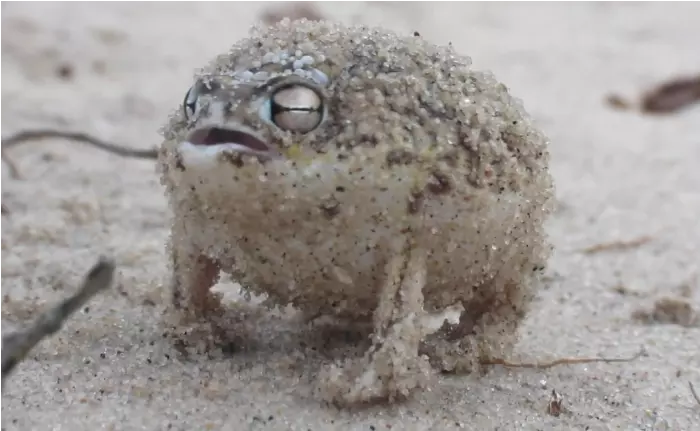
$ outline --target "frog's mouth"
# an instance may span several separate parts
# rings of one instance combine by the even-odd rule
[[[180,145],[180,151],[186,165],[201,164],[209,164],[216,161],[221,153],[228,153],[236,155],[242,155],[255,156],[260,162],[281,158],[281,154],[260,135],[244,127],[216,126],[208,126],[198,128],[189,133],[187,137]]]

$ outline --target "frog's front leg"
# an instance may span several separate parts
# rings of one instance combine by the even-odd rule
[[[181,220],[176,220],[172,229],[169,245],[171,273],[170,285],[172,302],[176,310],[183,311],[186,315],[194,317],[210,317],[220,311],[221,304],[219,298],[211,292],[211,288],[216,284],[219,278],[221,268],[216,261],[208,256],[200,249],[194,245],[192,240],[186,233],[185,227]]]
[[[378,305],[374,313],[374,324],[371,347],[360,360],[355,360],[341,368],[336,366],[327,371],[322,380],[322,393],[327,400],[335,403],[350,404],[366,402],[379,399],[391,400],[408,396],[412,390],[425,385],[430,373],[430,368],[427,358],[419,356],[419,347],[426,331],[422,324],[424,315],[423,308],[423,288],[427,279],[426,254],[424,250],[414,247],[410,238],[406,237],[396,246],[394,255],[386,264],[386,277],[379,291]]]

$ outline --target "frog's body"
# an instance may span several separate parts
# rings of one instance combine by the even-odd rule
[[[334,400],[352,402],[407,394],[428,370],[422,351],[438,368],[449,369],[472,366],[479,354],[506,354],[533,293],[538,274],[550,253],[543,227],[552,196],[546,137],[534,127],[521,105],[492,76],[469,69],[469,59],[417,37],[400,37],[382,30],[320,22],[286,20],[268,28],[258,28],[200,72],[181,109],[165,127],[159,165],[175,217],[171,240],[174,304],[203,316],[217,305],[208,292],[221,270],[232,273],[249,291],[267,294],[274,304],[292,304],[310,315],[328,314],[374,324],[374,345],[360,363],[326,374],[326,394]],[[463,310],[460,324],[430,325],[428,315],[442,312],[451,307]]]

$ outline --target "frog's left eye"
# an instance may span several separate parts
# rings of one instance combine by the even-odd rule
[[[271,95],[269,100],[261,108],[261,117],[283,130],[295,133],[307,133],[319,126],[323,119],[324,113],[323,97],[317,90],[305,85],[296,83],[290,85],[277,88]]]
[[[198,79],[193,86],[188,90],[183,101],[182,108],[186,119],[190,119],[197,113],[198,105],[198,99],[200,95],[206,88],[203,82]]]

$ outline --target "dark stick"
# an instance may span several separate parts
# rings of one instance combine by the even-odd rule
[[[115,268],[114,261],[101,257],[97,263],[92,267],[86,276],[79,290],[72,296],[62,301],[57,305],[46,311],[27,328],[19,330],[11,334],[2,336],[2,383],[5,378],[26,356],[41,340],[59,331],[67,319],[94,296],[111,285]]]

